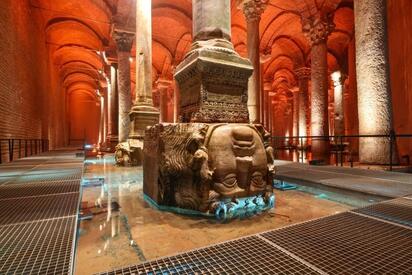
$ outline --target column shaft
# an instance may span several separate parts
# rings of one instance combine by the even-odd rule
[[[386,0],[358,0],[354,2],[355,24],[356,54],[357,87],[358,95],[359,131],[360,135],[368,135],[389,134],[393,127],[393,118],[392,101],[390,87],[388,54],[387,45],[386,6]],[[382,138],[361,138],[360,143],[359,152],[360,162],[367,163],[387,164],[390,160],[389,156],[390,150],[389,140]]]
[[[125,51],[119,51],[118,54],[118,91],[119,105],[118,109],[119,113],[119,142],[123,142],[127,140],[130,130],[130,122],[129,113],[131,109],[132,104],[131,93],[130,66],[130,53]]]
[[[345,134],[344,115],[344,80],[345,80],[343,76],[342,76],[340,72],[334,72],[336,73],[332,74],[332,78],[334,85],[334,135],[336,136],[340,136]]]
[[[119,115],[118,108],[119,110],[119,105],[117,83],[117,65],[112,65],[110,68],[110,74],[111,72],[110,79],[111,79],[110,88],[108,89],[109,97],[109,122],[108,132],[109,137],[108,138],[110,143],[113,145],[118,143]]]
[[[300,136],[299,121],[299,112],[300,114],[299,105],[300,97],[299,90],[297,89],[293,91],[293,119],[293,136],[297,137]],[[293,144],[296,145],[299,143],[299,139],[297,138],[296,137],[293,141]]]
[[[327,48],[326,42],[321,43],[313,45],[311,51],[312,57],[311,70],[312,78],[311,76],[312,84],[311,107],[311,136],[329,136],[329,123],[328,100],[328,95]],[[328,163],[329,157],[329,138],[312,138],[312,149],[313,159],[322,160]]]

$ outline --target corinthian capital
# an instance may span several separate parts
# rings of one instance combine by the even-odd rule
[[[243,2],[243,11],[245,15],[247,21],[261,20],[260,19],[261,15],[264,11],[266,8],[268,0],[246,0],[244,1]]]
[[[334,29],[335,25],[333,21],[333,13],[326,13],[318,12],[317,14],[310,17],[301,16],[302,26],[303,32],[306,37],[311,45],[316,45],[322,43],[326,43],[328,37]]]
[[[126,52],[130,52],[132,47],[133,41],[135,37],[135,34],[133,33],[119,30],[115,30],[113,33],[113,38],[116,43],[116,44],[118,51]]]
[[[309,79],[311,76],[311,69],[307,67],[301,67],[297,69],[296,68],[295,73],[296,76],[299,80],[304,79]]]

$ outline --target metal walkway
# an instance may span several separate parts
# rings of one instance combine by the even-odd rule
[[[6,164],[0,165],[0,274],[73,274],[75,239],[77,228],[77,220],[80,196],[80,186],[83,169],[83,157],[76,157],[76,151],[55,151],[22,159]]]
[[[412,197],[405,197],[384,202],[363,208],[302,223],[230,241],[180,254],[100,274],[231,274],[408,274],[412,274]]]

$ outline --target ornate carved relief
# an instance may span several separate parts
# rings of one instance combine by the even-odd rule
[[[113,34],[113,38],[116,43],[116,44],[118,51],[126,52],[130,52],[132,47],[133,41],[135,37],[135,35],[134,34],[130,32],[126,32],[117,30],[115,30]]]

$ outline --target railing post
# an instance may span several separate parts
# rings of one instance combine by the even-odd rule
[[[12,139],[8,139],[8,143],[9,147],[8,145],[9,157],[9,162],[12,162],[13,161],[14,151],[13,152],[14,144],[14,140]]]
[[[343,167],[343,158],[344,154],[343,156],[344,152],[343,140],[343,136],[340,136],[340,147],[341,145],[340,150],[341,148],[340,157],[341,167]]]
[[[390,161],[389,159],[390,168],[389,168],[391,172],[393,169],[393,146],[395,137],[395,133],[394,130],[391,130],[390,133]]]
[[[301,136],[300,140],[301,152],[301,160],[303,164],[304,162],[304,150],[303,143],[303,139]]]
[[[21,139],[19,139],[19,150],[18,157],[20,160],[21,156]]]

